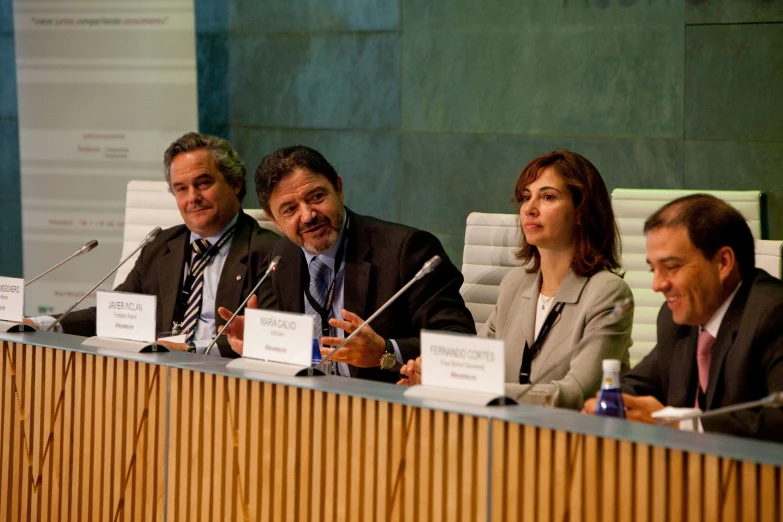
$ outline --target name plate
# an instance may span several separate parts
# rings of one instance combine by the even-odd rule
[[[314,322],[314,317],[307,315],[256,309],[246,309],[245,314],[244,345],[243,356],[249,358],[259,359],[302,366],[310,366],[312,362],[312,345]]]
[[[0,277],[0,320],[20,322],[24,319],[24,280],[19,278]]]
[[[422,377],[422,385],[482,393],[499,397],[504,395],[505,368],[504,361],[504,344],[502,340],[482,338],[471,335],[428,331],[421,330]]]
[[[140,294],[117,292],[99,291],[96,295],[96,333],[98,337],[103,337],[148,342],[156,342],[156,296]]]

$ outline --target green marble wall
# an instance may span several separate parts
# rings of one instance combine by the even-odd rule
[[[17,97],[14,36],[13,31],[12,0],[0,0],[0,276],[13,277],[22,277],[21,207],[20,190],[20,176]]]
[[[581,152],[596,164],[610,187],[726,189],[751,188],[767,192],[769,237],[783,238],[783,0],[448,0],[270,0],[262,3],[249,0],[197,0],[201,127],[230,137],[253,169],[264,155],[282,144],[305,143],[322,151],[344,176],[348,204],[358,211],[428,229],[438,235],[457,264],[461,262],[465,218],[471,211],[512,212],[511,193],[520,168],[534,156],[561,146]]]
[[[579,151],[595,162],[610,187],[758,189],[768,194],[767,236],[783,239],[783,0],[266,0],[196,0],[200,129],[231,138],[253,170],[263,156],[277,147],[297,142],[319,148],[338,168],[345,180],[347,201],[355,210],[430,230],[440,236],[452,258],[460,264],[465,219],[470,211],[511,212],[509,200],[518,171],[532,156],[561,146]],[[11,0],[0,0],[0,213],[0,275],[21,275],[21,223],[16,92]],[[257,206],[251,195],[245,204]]]

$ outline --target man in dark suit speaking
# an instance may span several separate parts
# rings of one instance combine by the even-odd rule
[[[750,229],[741,214],[727,203],[712,196],[699,194],[684,197],[667,204],[647,220],[644,228],[647,246],[647,259],[653,273],[653,290],[663,293],[666,299],[657,319],[657,344],[647,357],[622,378],[627,419],[653,422],[650,414],[666,405],[710,410],[762,398],[783,388],[783,282],[755,267],[754,242]],[[783,441],[783,408],[756,408],[702,419],[700,429],[736,435]],[[585,405],[586,411],[595,411],[595,398]]]
[[[319,152],[304,146],[294,146],[280,149],[265,157],[256,172],[255,179],[259,202],[266,214],[285,234],[272,249],[269,257],[282,256],[281,264],[270,280],[259,292],[260,307],[313,315],[315,319],[314,337],[324,346],[335,346],[411,279],[427,260],[437,254],[444,260],[434,272],[419,281],[333,357],[340,375],[397,382],[400,364],[419,355],[419,333],[422,328],[475,334],[474,322],[459,292],[464,277],[449,260],[439,241],[430,233],[354,213],[345,207],[342,180],[333,167]],[[239,321],[230,328],[229,341],[241,353],[243,322]],[[220,310],[221,315],[228,317],[228,310]],[[324,356],[332,350],[324,348]]]
[[[164,230],[150,244],[143,248],[130,274],[115,290],[157,296],[156,318],[158,330],[185,334],[185,343],[162,342],[171,349],[203,352],[216,334],[216,329],[226,322],[214,312],[220,306],[236,308],[265,271],[267,254],[278,236],[261,228],[255,220],[241,211],[241,200],[245,193],[245,166],[229,142],[219,137],[188,133],[171,144],[164,154],[164,173],[185,224]],[[87,336],[95,335],[95,307],[67,315],[61,323],[63,332]],[[237,356],[222,337],[218,344],[220,354],[227,357]]]

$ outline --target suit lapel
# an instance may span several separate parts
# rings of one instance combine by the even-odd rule
[[[362,233],[361,225],[357,221],[356,215],[349,213],[349,233],[346,246],[345,265],[345,270],[343,278],[344,298],[345,309],[355,313],[363,319],[367,319],[368,313],[373,312],[367,309],[368,304],[367,299],[370,284],[371,264],[366,260],[371,251],[370,242]]]
[[[688,335],[679,338],[672,352],[672,357],[670,375],[668,399],[668,405],[679,407],[694,407],[698,382],[696,375],[696,346],[698,335],[698,327],[691,327]]]
[[[279,309],[296,313],[304,313],[304,290],[302,284],[302,272],[305,262],[305,258],[301,248],[284,238],[280,254],[282,259],[278,269],[274,272],[273,281]]]
[[[167,243],[168,252],[161,256],[156,263],[157,274],[160,287],[158,294],[160,301],[158,308],[160,312],[158,319],[161,324],[157,325],[157,330],[163,332],[171,329],[174,315],[175,307],[180,295],[180,285],[184,270],[184,263],[186,247],[189,243],[189,235],[187,230],[183,225],[183,232],[175,237]]]
[[[519,288],[518,293],[523,297],[522,306],[522,326],[527,346],[532,347],[534,342],[535,332],[535,318],[537,303],[537,297],[540,292],[542,278],[539,270],[535,278],[530,278]],[[510,328],[514,325],[508,325]]]
[[[557,349],[563,339],[567,339],[572,334],[572,328],[556,328],[556,325],[563,319],[563,315],[567,313],[568,307],[564,307],[560,314],[556,319],[547,337],[543,343],[550,348],[541,351],[536,365],[538,374],[548,371],[549,365],[549,361],[554,358],[554,364],[557,364],[561,355]],[[564,279],[561,283],[554,297],[550,313],[556,302],[564,302],[566,305],[578,303],[582,291],[589,278],[577,275],[569,269]],[[536,310],[536,312],[541,312],[541,310]],[[570,344],[566,347],[571,348]]]
[[[706,396],[706,407],[711,410],[718,382],[722,372],[725,359],[735,340],[740,326],[742,316],[750,289],[754,281],[747,281],[739,289],[733,299],[721,323],[715,343],[713,347]]]
[[[251,229],[247,221],[247,216],[240,210],[237,222],[237,227],[228,252],[220,277],[216,294],[215,307],[216,324],[220,325],[224,324],[224,320],[217,313],[217,308],[222,306],[232,311],[236,310],[242,299],[242,288],[246,284],[248,252],[250,245],[250,233]]]

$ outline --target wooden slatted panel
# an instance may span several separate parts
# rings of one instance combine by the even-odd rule
[[[538,483],[538,453],[537,449],[538,429],[531,426],[525,426],[523,432],[522,448],[521,449],[524,460],[522,466],[523,475],[521,478],[521,508],[522,520],[534,522],[537,511],[537,494],[536,487]]]
[[[781,470],[776,467],[619,441],[364,399],[97,356],[3,342],[0,366],[0,520],[163,520],[164,482],[168,487],[167,510],[168,520],[487,520],[489,501],[493,520],[660,520],[713,521],[758,520],[783,521]],[[168,457],[168,477],[162,474]]]
[[[667,522],[668,500],[667,477],[668,470],[667,466],[668,462],[668,450],[660,447],[653,447],[651,464],[652,472],[650,483],[652,487],[651,498],[651,518],[653,522]]]
[[[505,453],[497,450],[494,448],[507,448],[506,439],[506,425],[501,421],[493,421],[492,426],[492,444],[493,448],[492,463],[491,490],[491,505],[495,508],[492,512],[492,521],[495,522],[504,520],[506,508],[504,483],[509,478],[505,468],[507,457]]]
[[[652,485],[650,479],[650,449],[648,445],[642,444],[634,444],[635,453],[634,472],[633,483],[641,487],[634,487],[635,513],[634,520],[641,522],[648,522],[650,513],[650,486]]]
[[[2,341],[0,345],[0,405],[0,438],[3,442],[0,452],[0,520],[56,520],[69,521],[92,520],[163,520],[162,490],[153,489],[163,480],[163,453],[150,450],[150,440],[165,440],[165,381],[161,379],[161,368],[137,362],[116,360],[98,356]]]
[[[720,469],[721,485],[719,501],[721,510],[720,515],[722,520],[739,520],[739,505],[740,499],[738,462],[730,459],[720,459]]]
[[[687,503],[685,474],[686,472],[684,452],[676,450],[668,450],[669,458],[668,473],[666,479],[668,486],[667,498],[668,500],[668,510],[667,517],[663,519],[672,522],[683,522],[685,515],[685,508]]]
[[[569,459],[567,472],[568,496],[567,519],[573,522],[581,522],[584,520],[585,508],[585,500],[584,496],[585,488],[585,436],[578,434],[569,434]]]
[[[776,504],[780,503],[773,501],[778,493],[776,485],[776,480],[779,470],[767,465],[762,465],[760,473],[760,499],[759,504],[761,517],[760,522],[775,522],[777,517],[776,510]],[[778,505],[778,512],[780,510]]]
[[[604,519],[599,515],[600,503],[600,472],[599,441],[597,437],[593,436],[587,436],[585,443],[584,471],[585,483],[584,489],[585,499],[584,520],[587,522],[597,522]]]
[[[602,465],[602,470],[601,493],[597,496],[600,500],[600,511],[602,520],[609,522],[614,522],[618,520],[618,512],[619,504],[617,496],[618,496],[619,448],[619,443],[611,439],[604,439],[601,444],[603,450],[601,455]]]
[[[219,518],[250,520],[462,520],[486,520],[487,507],[485,493],[487,452],[486,419],[289,387],[171,368],[171,439],[169,443],[168,520],[208,520],[217,502],[222,505]],[[206,503],[211,489],[216,489],[213,504]],[[419,459],[427,454],[426,471]],[[216,396],[213,407],[208,396]],[[220,419],[213,426],[209,418]],[[207,471],[216,478],[211,483]],[[200,455],[203,465],[193,456]]]

